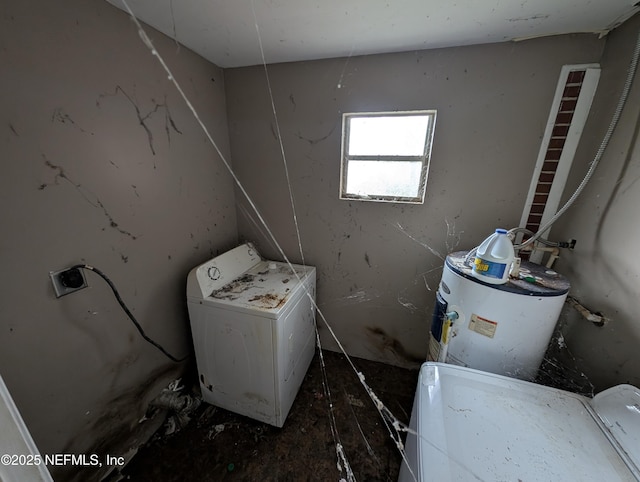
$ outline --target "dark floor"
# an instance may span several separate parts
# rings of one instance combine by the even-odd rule
[[[204,404],[196,411],[188,425],[173,435],[157,437],[141,449],[122,472],[122,479],[132,481],[213,481],[226,480],[249,481],[337,481],[347,476],[337,469],[336,445],[332,433],[329,413],[330,408],[323,386],[319,358],[316,354],[283,428],[278,428]],[[364,481],[397,481],[400,463],[400,455],[381,417],[343,355],[327,351],[323,351],[339,439],[356,479]],[[408,423],[411,410],[418,372],[360,359],[353,359],[354,363],[383,403],[401,422]]]

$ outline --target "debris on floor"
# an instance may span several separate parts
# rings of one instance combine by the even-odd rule
[[[184,393],[186,388],[180,385],[182,379],[177,379],[171,383],[168,387],[162,390],[159,395],[150,402],[150,409],[160,409],[169,410],[168,415],[164,425],[164,435],[170,435],[180,430],[190,422],[191,416],[198,408],[202,402],[201,397],[197,394]]]
[[[323,378],[318,358],[316,354],[283,428],[277,428],[204,403],[189,413],[190,422],[176,433],[157,437],[141,448],[136,456],[122,471],[123,479],[129,481],[216,481],[220,480],[255,481],[339,480],[341,476],[336,467],[336,448],[330,425],[328,401],[324,395]],[[344,356],[335,352],[322,351],[332,395],[332,402],[341,444],[357,480],[395,482],[398,476],[401,458],[376,409]],[[360,359],[353,359],[355,364],[366,377],[368,383],[385,405],[392,410],[401,422],[408,423],[408,415],[411,410],[418,372]]]

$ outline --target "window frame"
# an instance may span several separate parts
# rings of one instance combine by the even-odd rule
[[[378,202],[396,203],[423,204],[425,199],[428,174],[431,159],[431,155],[437,112],[434,108],[427,110],[395,111],[365,112],[356,112],[342,113],[342,134],[340,180],[340,200],[346,200],[371,201]],[[351,118],[375,117],[390,117],[425,116],[429,117],[424,148],[422,155],[413,156],[405,155],[348,155],[348,151],[350,128],[350,122]],[[418,187],[418,195],[414,197],[403,196],[355,194],[346,192],[347,186],[349,161],[400,161],[421,162],[421,168],[420,179]]]

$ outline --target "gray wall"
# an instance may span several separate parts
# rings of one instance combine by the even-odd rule
[[[640,113],[640,76],[636,76],[631,92],[617,128],[594,176],[574,205],[553,227],[552,238],[578,240],[574,252],[564,252],[557,268],[569,276],[572,284],[572,294],[593,311],[600,311],[611,320],[603,327],[598,327],[579,317],[573,309],[565,308],[563,333],[568,347],[577,359],[577,364],[599,390],[624,381],[640,386],[640,323],[638,317],[640,310],[640,263],[636,252],[640,243],[640,159],[638,136]],[[585,174],[607,129],[622,90],[640,26],[640,17],[637,16],[609,35],[601,62],[602,75],[566,192],[567,197],[573,192]]]
[[[605,42],[587,34],[540,39],[523,42],[273,65],[268,70],[294,197],[305,262],[318,267],[318,304],[349,354],[402,366],[414,365],[426,357],[428,326],[444,255],[452,250],[473,248],[497,227],[512,227],[518,225],[562,64],[598,62]],[[338,200],[342,112],[413,109],[438,109],[438,114],[425,205],[386,204]],[[293,261],[301,261],[272,109],[263,67],[225,69],[231,150],[238,174],[286,253]],[[238,223],[240,236],[257,242],[264,255],[280,258],[242,196],[238,194]],[[324,346],[336,348],[321,324]]]
[[[48,273],[82,261],[100,268],[111,278],[147,333],[178,357],[190,352],[191,346],[184,291],[187,273],[193,266],[236,244],[237,236],[233,186],[229,176],[164,73],[139,38],[134,25],[125,14],[101,0],[3,2],[0,24],[0,146],[3,171],[0,180],[0,257],[3,274],[0,283],[0,370],[42,453],[118,453],[140,441],[139,424],[147,401],[185,368],[171,362],[139,336],[102,279],[88,272],[89,288],[56,300]],[[154,41],[228,155],[223,71],[150,29]]]
[[[256,241],[264,256],[281,258],[221,163],[126,16],[102,0],[51,2],[34,0],[4,5],[0,22],[0,142],[4,171],[0,179],[1,259],[4,272],[0,286],[0,370],[42,453],[122,452],[142,439],[138,424],[148,400],[183,370],[141,339],[102,280],[88,272],[90,288],[56,300],[47,273],[83,261],[108,273],[148,333],[177,356],[191,349],[183,291],[187,272],[196,264],[235,245],[238,237]],[[540,39],[525,42],[269,66],[269,70],[306,263],[318,266],[318,303],[350,354],[403,366],[413,365],[425,357],[430,315],[444,255],[449,251],[474,247],[497,226],[514,227],[519,220],[561,65],[601,61],[604,73],[580,152],[590,160],[612,112],[638,25],[637,20],[613,33],[607,42],[585,35]],[[640,93],[636,87],[603,166],[580,202],[555,229],[558,235],[577,237],[579,246],[558,265],[572,280],[575,293],[614,319],[603,330],[566,317],[566,338],[599,384],[629,380],[636,383],[638,328],[632,315],[637,311],[638,265],[628,261],[637,239],[638,171],[635,130],[640,109]],[[221,70],[153,31],[151,36],[227,155],[227,111],[233,157],[239,176],[292,262],[302,261],[263,67]],[[425,205],[395,205],[338,200],[341,114],[350,111],[439,109]],[[324,346],[337,348],[321,326]],[[578,167],[570,184],[576,185],[581,175]]]

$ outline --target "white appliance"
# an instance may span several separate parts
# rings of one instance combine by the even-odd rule
[[[202,396],[206,402],[281,428],[284,423],[315,352],[315,267],[294,265],[294,272],[288,264],[263,260],[251,244],[244,244],[191,270],[187,279],[187,301]]]
[[[630,385],[619,385],[599,393],[592,399],[568,392],[524,381],[458,366],[427,362],[421,368],[409,427],[418,434],[408,433],[405,446],[409,466],[403,461],[398,482],[429,481],[584,481],[640,481],[640,390]]]
[[[431,327],[428,360],[445,362],[526,380],[533,380],[537,374],[570,287],[565,277],[543,266],[523,261],[519,279],[511,279],[505,284],[488,284],[473,276],[471,267],[464,263],[467,252],[457,252],[447,256],[441,282],[437,294],[437,300]]]
[[[26,481],[41,482],[54,482],[45,464],[45,459],[40,454],[9,392],[1,376],[0,377],[0,455],[2,459],[0,463],[0,482],[21,482]]]

